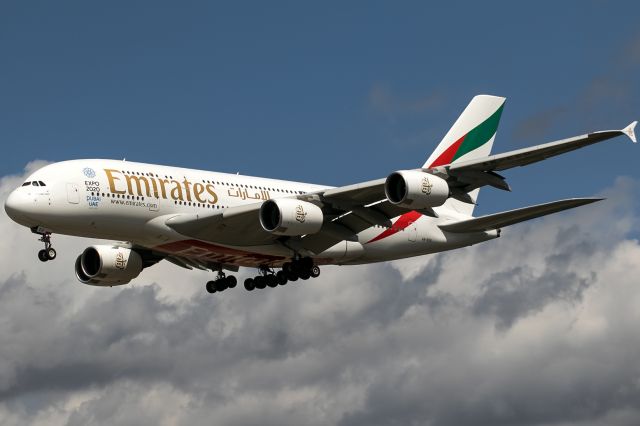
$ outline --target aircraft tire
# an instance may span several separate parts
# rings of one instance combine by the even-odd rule
[[[45,262],[49,260],[46,250],[43,249],[38,252],[38,258],[41,262]]]
[[[294,282],[298,280],[298,274],[295,272],[294,271],[290,271],[290,272],[286,274],[286,277],[288,281]]]
[[[231,276],[227,277],[227,282],[228,288],[235,288],[237,284],[237,280],[235,276],[229,275]]]
[[[311,269],[311,277],[313,278],[317,278],[320,274],[320,268],[317,266],[313,266]]]
[[[262,289],[264,289],[266,286],[266,282],[265,277],[261,276],[257,276],[254,280],[255,284],[255,288]]]
[[[244,286],[247,291],[252,291],[256,288],[255,286],[254,279],[250,278],[246,278],[244,282]]]
[[[221,292],[227,289],[228,287],[228,279],[226,278],[221,278],[215,281],[215,287],[218,292]]]
[[[53,260],[57,257],[57,253],[55,249],[54,248],[50,248],[46,250],[46,255],[48,260]]]
[[[278,281],[275,275],[269,275],[265,277],[266,279],[267,285],[272,288],[274,288],[278,286]]]
[[[311,276],[311,272],[308,270],[303,270],[299,275],[300,279],[304,280],[308,280]]]
[[[282,271],[278,271],[275,275],[279,285],[283,286],[287,284],[287,278],[284,272]]]
[[[216,292],[217,291],[216,289],[215,282],[213,281],[208,281],[205,286],[207,291],[207,292],[212,294]]]

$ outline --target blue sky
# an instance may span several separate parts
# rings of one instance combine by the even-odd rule
[[[0,160],[0,174],[19,173],[31,159],[57,161],[72,158],[117,158],[338,185],[381,177],[395,170],[421,165],[472,96],[483,92],[508,97],[494,150],[498,152],[601,129],[620,128],[640,116],[640,32],[637,28],[637,2],[538,2],[528,5],[505,2],[449,2],[436,5],[425,2],[337,2],[331,3],[285,2],[106,2],[37,2],[3,2],[0,18],[0,132],[7,153]],[[480,199],[480,213],[563,197],[594,195],[620,175],[640,176],[637,165],[639,151],[621,139],[537,165],[506,172],[515,193],[485,190]]]

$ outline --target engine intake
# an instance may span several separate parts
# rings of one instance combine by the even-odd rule
[[[267,200],[262,204],[259,215],[262,228],[266,231],[277,235],[292,236],[297,236],[316,233],[321,229],[324,217],[321,209],[314,204],[300,200],[284,198],[280,199]]]
[[[407,208],[418,209],[428,208],[441,206],[448,199],[450,191],[448,184],[445,180],[437,176],[417,170],[406,170],[395,172],[389,175],[385,182],[385,193],[387,197],[392,204]]]
[[[143,268],[143,264],[141,256],[135,251],[128,248],[105,245],[97,245],[86,248],[82,254],[77,257],[75,264],[75,271],[77,279],[84,284],[100,286],[113,286],[126,284],[139,275]]]

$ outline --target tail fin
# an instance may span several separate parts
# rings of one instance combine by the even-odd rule
[[[490,155],[506,98],[487,95],[479,95],[474,97],[447,133],[423,166],[424,169],[450,164],[458,161],[462,161],[484,157]],[[479,190],[470,191],[469,195],[473,201],[473,205],[449,198],[446,205],[461,213],[471,215],[475,206]]]
[[[489,155],[494,141],[497,128],[506,98],[487,95],[479,95],[474,97],[425,163],[423,168],[431,168],[452,163],[461,159],[465,160],[483,157]]]

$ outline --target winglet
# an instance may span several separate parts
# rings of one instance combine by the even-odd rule
[[[623,129],[622,132],[624,133],[631,139],[633,143],[637,143],[637,142],[634,130],[638,122],[639,121],[633,121],[633,122]]]

